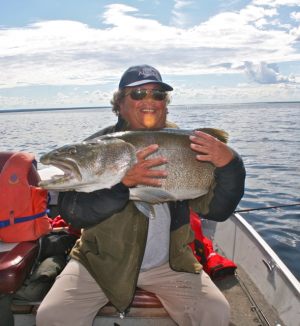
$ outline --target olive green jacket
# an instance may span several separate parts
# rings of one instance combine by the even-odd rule
[[[146,244],[148,225],[148,218],[143,215],[135,206],[133,202],[129,201],[124,210],[115,214],[109,218],[94,226],[83,230],[81,238],[77,242],[71,253],[72,257],[80,261],[87,269],[97,282],[113,305],[121,312],[125,311],[130,304],[133,298],[142,261]],[[188,244],[193,241],[194,235],[190,227],[189,222],[170,232],[170,249],[169,260],[171,268],[177,271],[182,271],[195,273],[201,271],[201,266],[193,254]]]

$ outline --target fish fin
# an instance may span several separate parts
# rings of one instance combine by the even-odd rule
[[[221,142],[226,143],[228,142],[229,134],[225,131],[220,129],[212,128],[200,128],[195,130],[201,131],[210,135],[220,140]]]
[[[172,201],[176,201],[177,199],[169,192],[165,190],[159,188],[151,187],[138,187],[134,188],[130,188],[130,200],[141,201],[142,201],[153,204],[157,204],[163,202]]]
[[[206,189],[193,191],[181,191],[183,192],[178,191],[172,195],[172,192],[167,191],[160,188],[150,187],[137,187],[130,189],[130,200],[132,200],[141,202],[145,202],[149,204],[158,204],[163,202],[172,201],[179,201],[189,199],[194,199],[202,196],[208,193]]]
[[[178,125],[173,122],[167,120],[166,123],[166,128],[172,128],[177,129],[180,127]]]
[[[141,212],[146,216],[151,219],[155,218],[155,214],[154,207],[152,204],[141,201],[134,201],[134,203],[137,209]]]

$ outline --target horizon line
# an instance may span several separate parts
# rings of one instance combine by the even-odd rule
[[[102,105],[98,106],[88,106],[68,107],[46,108],[25,108],[13,109],[15,108],[7,109],[1,109],[0,107],[0,113],[4,113],[23,112],[44,111],[53,111],[74,110],[95,109],[100,108],[98,109],[108,108],[112,108],[112,106]],[[209,103],[187,104],[171,104],[168,106],[184,106],[205,105],[218,105],[216,106],[225,105],[230,105],[234,104],[234,105],[238,104],[242,105],[249,104],[261,104],[259,103],[266,104],[287,103],[300,103],[300,101],[259,101],[255,102],[242,102],[220,103]]]

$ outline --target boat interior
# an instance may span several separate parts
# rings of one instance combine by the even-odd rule
[[[224,294],[229,302],[231,307],[231,321],[230,326],[267,326],[271,325],[275,326],[284,326],[284,324],[280,319],[275,309],[270,306],[242,268],[238,267],[234,275],[226,276],[225,278],[214,281]],[[169,317],[167,313],[155,295],[138,288],[133,302],[125,317],[121,315],[113,306],[109,304],[100,309],[94,323],[94,326],[103,325],[155,325],[159,326],[176,325]],[[11,295],[2,297],[2,301],[7,300],[7,304],[11,305],[12,312],[13,312],[16,326],[35,326],[35,314],[40,302],[32,302],[16,299]]]
[[[29,275],[39,250],[39,241],[24,243],[19,247],[14,247],[0,241],[0,305],[1,311],[0,326],[9,326],[4,320],[14,316],[14,326],[35,326],[35,314],[40,303],[40,299],[35,301],[21,299],[15,296],[17,291]],[[267,326],[271,325],[275,326],[284,326],[274,308],[270,306],[261,293],[259,289],[251,280],[246,271],[236,262],[238,266],[234,273],[223,278],[215,281],[230,303],[231,309],[231,326]],[[94,323],[94,326],[103,325],[112,325],[116,326],[121,325],[155,325],[159,326],[176,325],[170,318],[158,299],[154,294],[137,289],[135,297],[130,308],[125,316],[119,314],[113,306],[109,304],[100,309]],[[12,153],[4,153],[0,158],[0,170],[4,163]],[[30,173],[29,178],[32,184],[37,184],[34,168]],[[53,217],[57,214],[54,205],[51,209]],[[219,253],[223,254],[219,248]],[[8,313],[4,316],[5,311]]]

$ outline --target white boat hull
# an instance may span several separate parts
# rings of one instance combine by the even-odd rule
[[[232,260],[245,271],[270,305],[275,308],[282,321],[288,326],[300,326],[300,283],[270,247],[244,218],[238,214],[234,214],[226,221],[221,223],[217,223],[209,221],[204,221],[205,231],[206,235],[211,237],[216,245],[215,248],[219,248],[225,256]]]

